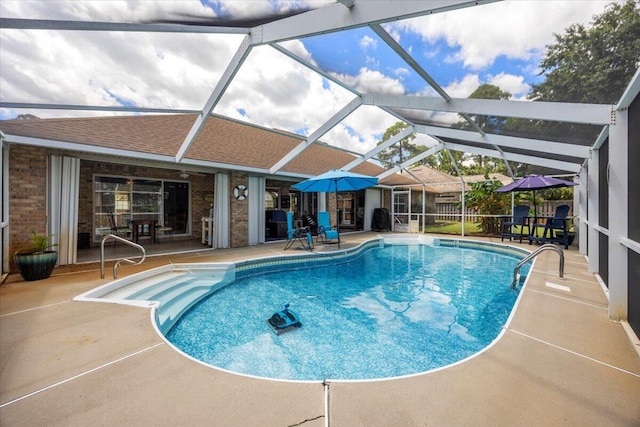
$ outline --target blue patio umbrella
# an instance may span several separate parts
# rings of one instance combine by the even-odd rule
[[[552,177],[541,175],[537,175],[533,174],[497,189],[494,191],[499,192],[533,191],[534,215],[537,218],[537,208],[535,198],[535,191],[544,189],[565,187],[579,185],[576,183]]]
[[[334,169],[317,176],[296,184],[291,187],[294,189],[303,192],[331,192],[356,191],[374,186],[378,184],[378,178],[342,170]]]
[[[332,192],[336,193],[336,202],[338,192],[351,191],[356,191],[374,186],[378,184],[378,178],[337,169],[333,169],[322,174],[296,184],[290,188],[303,192]],[[339,222],[338,224],[338,233],[339,231]]]

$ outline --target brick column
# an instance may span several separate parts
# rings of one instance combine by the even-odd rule
[[[230,243],[231,247],[243,247],[248,246],[248,222],[249,218],[248,207],[248,198],[241,200],[234,198],[234,188],[239,185],[243,185],[248,188],[248,176],[243,173],[237,173],[235,172],[230,174],[230,212]],[[256,195],[249,190],[249,197],[258,197],[261,195]]]

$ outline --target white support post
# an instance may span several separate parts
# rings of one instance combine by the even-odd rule
[[[609,127],[609,165],[608,170],[609,198],[608,202],[609,210],[608,262],[609,272],[608,284],[609,288],[609,318],[616,321],[621,320],[626,320],[628,315],[628,259],[627,248],[620,242],[628,236],[628,136],[628,109],[615,111],[616,117],[615,124]]]
[[[599,222],[599,190],[598,186],[599,174],[599,150],[593,150],[591,156],[588,160],[588,170],[587,185],[588,197],[587,201],[588,211],[588,246],[587,250],[588,262],[588,271],[596,274],[599,270],[599,233],[596,228]]]
[[[579,185],[575,187],[577,191],[574,192],[574,200],[577,198],[577,203],[574,201],[574,206],[578,206],[578,210],[577,214],[579,219],[577,232],[579,253],[583,254],[587,254],[587,238],[588,228],[587,223],[588,219],[587,214],[587,208],[588,200],[587,202],[588,188],[588,172],[586,168],[582,168],[579,177]]]

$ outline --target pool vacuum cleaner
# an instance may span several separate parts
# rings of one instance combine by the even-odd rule
[[[300,321],[297,315],[293,312],[288,309],[289,305],[290,304],[286,303],[282,311],[279,311],[273,314],[267,321],[269,325],[277,335],[279,335],[295,328],[298,328],[302,326]]]

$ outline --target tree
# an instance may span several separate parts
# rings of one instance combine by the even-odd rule
[[[377,157],[386,167],[390,167],[396,163],[400,164],[423,151],[424,151],[424,147],[419,147],[411,142],[416,138],[415,134],[412,134],[402,139],[395,144],[379,153]],[[401,132],[408,127],[408,124],[404,122],[396,122],[395,124],[388,128],[386,130],[381,141],[379,141],[377,145],[379,145]]]
[[[489,84],[482,84],[467,98],[472,99],[507,100],[511,97],[511,93],[502,90],[497,86]],[[496,116],[476,115],[472,115],[470,116],[479,127],[484,130],[499,130],[504,121],[504,120]],[[471,127],[466,121],[466,127]]]
[[[614,3],[608,6],[603,14],[595,16],[590,29],[578,23],[567,28],[564,35],[555,35],[556,44],[547,47],[546,55],[540,64],[542,74],[546,76],[545,81],[533,87],[529,98],[542,101],[613,104],[617,102],[640,63],[640,10],[634,0],[627,0],[624,4]]]
[[[590,27],[579,24],[574,24],[567,28],[564,35],[555,35],[556,43],[547,47],[546,55],[540,63],[541,75],[545,75],[545,81],[534,86],[528,98],[535,101],[616,104],[635,72],[640,62],[640,12],[638,4],[633,0],[628,0],[624,3],[611,4],[601,15],[595,15]],[[602,128],[598,126],[580,125],[547,121],[516,119],[508,119],[505,128],[505,133],[549,139],[548,135],[570,141],[592,143]]]
[[[424,163],[425,164],[435,169],[442,171],[451,175],[457,176],[458,174],[455,166],[452,162],[450,157],[445,150],[442,150],[426,159]],[[464,174],[465,167],[462,165],[468,157],[465,153],[458,151],[451,151],[451,156],[460,170],[460,172]]]
[[[39,119],[39,117],[32,114],[19,114],[16,118],[16,120],[24,120]]]
[[[481,174],[493,172],[507,173],[507,167],[501,159],[490,158],[480,155],[474,155],[470,158],[474,161],[466,167],[468,174]],[[511,93],[501,90],[498,86],[489,84],[482,84],[468,97],[471,99],[481,99],[504,100],[511,98]],[[506,122],[505,118],[495,116],[477,115],[469,115],[475,124],[483,130],[492,133],[500,133]],[[464,129],[475,130],[473,126],[465,120],[460,122],[460,127]]]
[[[488,180],[480,182],[469,183],[471,190],[466,196],[465,201],[466,207],[474,210],[482,215],[493,215],[480,217],[480,226],[483,232],[489,234],[500,234],[500,224],[499,219],[494,215],[504,215],[509,211],[511,201],[510,194],[496,192],[495,190],[503,185],[499,180]]]

